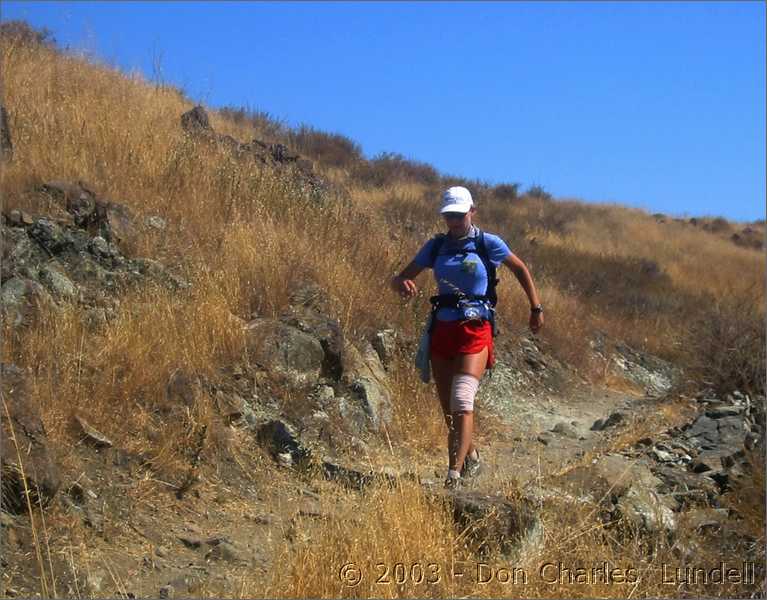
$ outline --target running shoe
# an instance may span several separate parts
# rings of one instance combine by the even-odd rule
[[[444,488],[448,490],[452,490],[457,489],[463,486],[462,477],[446,477],[444,484]]]
[[[469,455],[466,456],[461,473],[462,477],[471,478],[476,477],[480,473],[482,469],[478,450],[475,449],[476,453],[476,458],[473,458]]]

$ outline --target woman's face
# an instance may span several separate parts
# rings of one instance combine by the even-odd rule
[[[450,212],[442,213],[443,217],[451,235],[458,237],[460,237],[467,234],[471,226],[471,221],[474,211],[474,207],[469,212],[465,213]]]

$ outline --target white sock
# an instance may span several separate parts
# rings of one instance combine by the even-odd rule
[[[449,469],[448,471],[447,478],[450,479],[457,479],[461,477],[461,473],[457,470]]]
[[[478,460],[479,457],[477,449],[475,448],[469,455],[469,457],[473,460]]]

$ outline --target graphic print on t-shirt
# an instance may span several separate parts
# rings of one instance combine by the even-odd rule
[[[478,266],[476,262],[472,260],[467,256],[461,265],[461,271],[466,273],[470,275],[474,275],[477,271]]]

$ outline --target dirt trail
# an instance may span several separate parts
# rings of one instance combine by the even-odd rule
[[[471,484],[471,488],[491,493],[498,492],[502,484],[513,478],[523,485],[533,480],[555,474],[583,461],[585,456],[600,452],[609,445],[611,437],[625,430],[643,417],[653,401],[647,399],[603,389],[582,386],[567,395],[538,396],[524,396],[517,394],[508,399],[502,411],[496,406],[487,407],[478,402],[475,440],[481,454],[482,471]],[[621,413],[623,421],[603,431],[592,431],[591,426],[599,419],[605,419],[617,412]],[[432,478],[444,476],[444,460],[436,459],[426,471]]]
[[[232,597],[240,595],[243,582],[270,578],[280,568],[285,542],[303,541],[334,519],[347,519],[362,496],[340,493],[340,484],[279,467],[257,447],[250,432],[235,433],[250,452],[241,456],[242,464],[220,465],[180,501],[165,483],[143,471],[140,462],[127,461],[112,449],[100,451],[81,445],[75,450],[85,470],[80,483],[96,496],[79,509],[57,505],[48,517],[54,554],[68,558],[56,568],[59,596],[133,594],[137,597],[155,597],[159,594]],[[492,494],[501,493],[513,478],[524,486],[539,482],[610,448],[615,438],[643,421],[653,409],[654,400],[581,385],[569,385],[569,393],[554,393],[540,386],[520,391],[509,386],[510,367],[483,381],[478,405],[476,438],[484,468],[470,487]],[[440,490],[446,469],[445,447],[435,447],[431,456],[411,456],[408,447],[392,451],[381,441],[370,448],[379,457],[391,458],[391,471],[417,475],[429,488]],[[7,588],[22,596],[35,592],[30,563],[22,559],[32,549],[22,543],[10,548]],[[364,471],[372,467],[380,472],[389,460],[366,462],[350,455],[339,458],[339,464]],[[624,420],[604,431],[591,431],[594,421],[621,412]],[[78,564],[76,577],[67,562]]]

